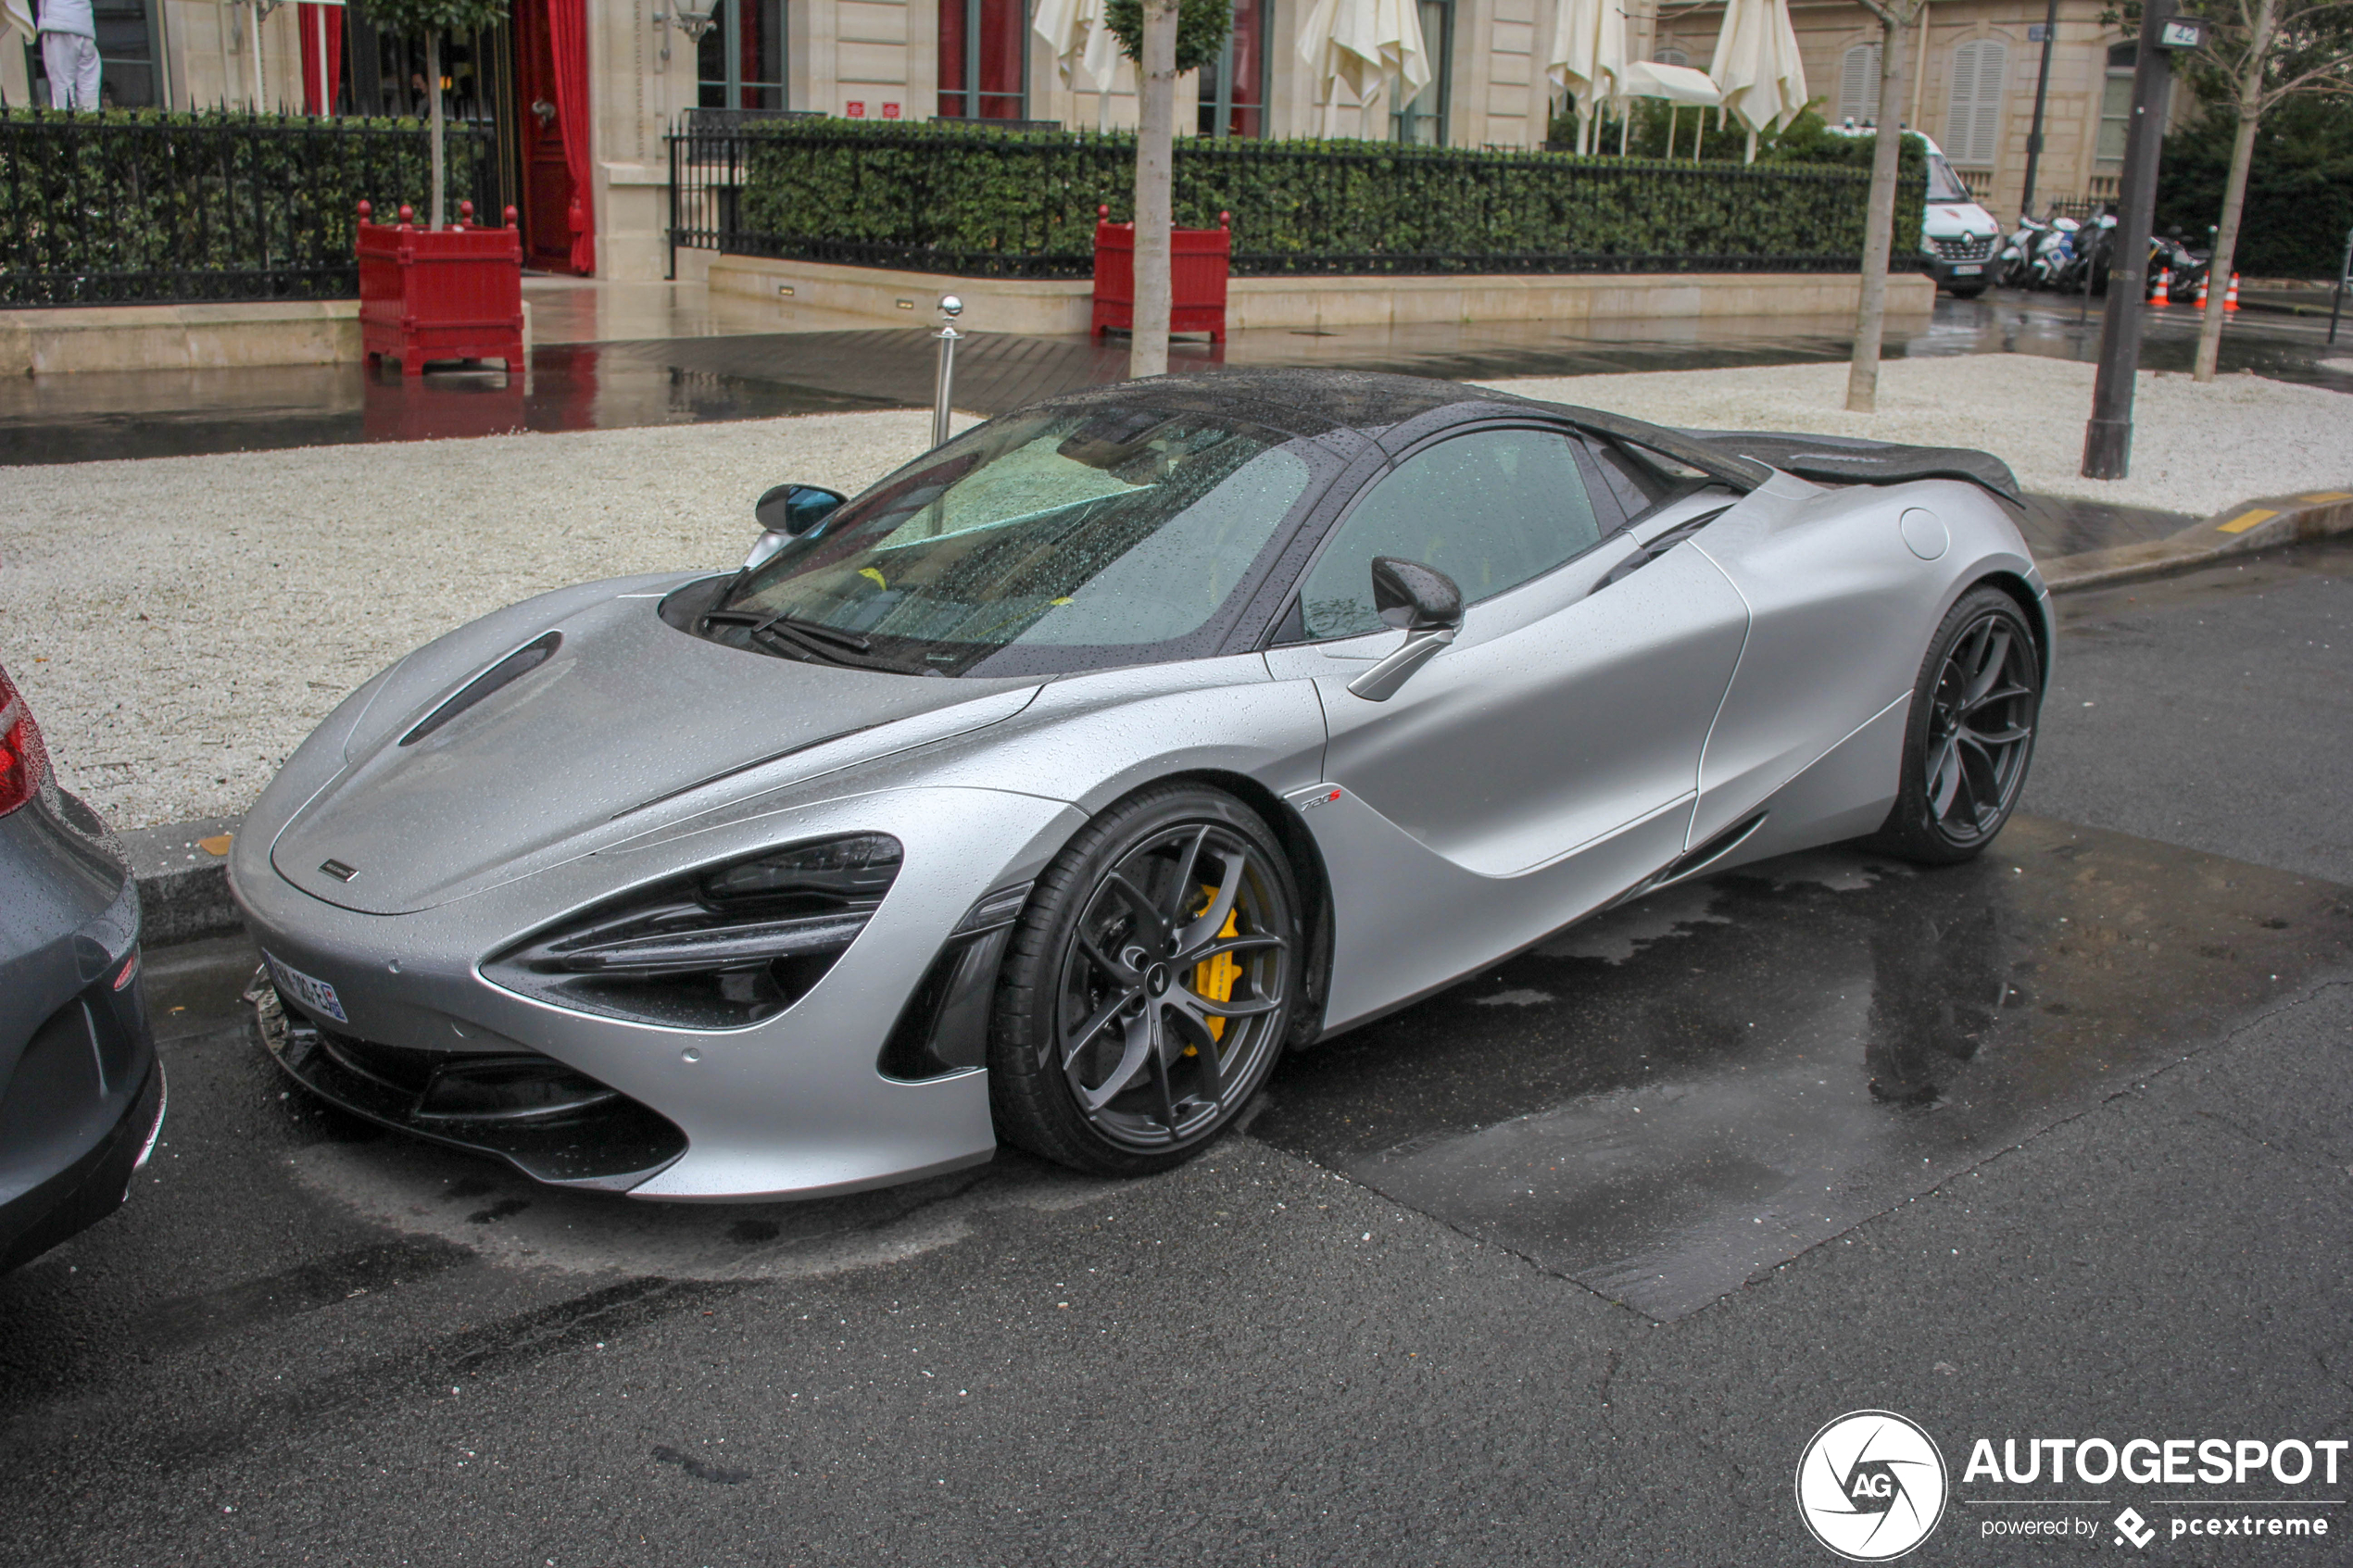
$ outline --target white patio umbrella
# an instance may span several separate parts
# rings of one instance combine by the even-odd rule
[[[1670,104],[1670,127],[1667,156],[1672,158],[1676,132],[1676,115],[1680,107],[1720,107],[1724,97],[1707,73],[1690,68],[1656,62],[1635,62],[1627,66],[1622,92],[1625,96],[1663,99]],[[1705,121],[1701,116],[1692,157],[1698,159]]]
[[[1032,30],[1054,49],[1059,75],[1065,85],[1076,86],[1076,75],[1082,73],[1098,95],[1099,131],[1107,124],[1108,106],[1121,53],[1117,39],[1103,19],[1103,0],[1039,0]]]
[[[1592,134],[1599,121],[1595,110],[1600,103],[1621,96],[1623,81],[1628,67],[1625,17],[1618,0],[1559,0],[1551,46],[1547,54],[1546,75],[1551,82],[1575,97],[1579,117],[1578,151],[1591,153]]]
[[[1409,102],[1431,80],[1431,66],[1415,0],[1316,0],[1300,30],[1298,55],[1314,71],[1313,82],[1325,105],[1323,134],[1331,135],[1339,86],[1345,84],[1356,104],[1366,112],[1392,77],[1402,81],[1402,97]]]
[[[1759,132],[1788,125],[1805,108],[1808,96],[1803,64],[1788,9],[1788,0],[1729,0],[1708,75],[1722,91],[1722,107],[1748,130],[1747,159],[1754,162]]]

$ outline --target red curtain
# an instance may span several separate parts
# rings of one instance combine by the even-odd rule
[[[339,95],[344,34],[342,7],[305,4],[296,6],[302,69],[304,112],[310,116],[333,115]]]
[[[573,233],[572,264],[579,274],[591,275],[595,269],[593,207],[590,169],[590,119],[587,42],[585,31],[585,0],[547,0],[548,33],[551,47],[557,122],[573,186],[570,220]]]

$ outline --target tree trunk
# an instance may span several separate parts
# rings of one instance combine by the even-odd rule
[[[427,210],[426,224],[427,228],[438,228],[443,222],[446,190],[443,106],[440,86],[441,64],[441,34],[437,29],[427,32],[428,94],[430,112],[430,204]]]
[[[1172,177],[1177,0],[1143,0],[1139,70],[1139,111],[1135,201],[1134,303],[1129,376],[1151,376],[1165,373],[1171,305],[1170,233],[1173,221]]]
[[[1882,69],[1874,154],[1867,210],[1858,303],[1845,408],[1850,412],[1874,413],[1902,142],[1901,107],[1905,101],[1908,26],[1891,13],[1883,19]],[[1924,18],[1924,6],[1914,16]]]
[[[2227,295],[2261,107],[2262,63],[2268,53],[2276,14],[2277,0],[2260,0],[2247,63],[2236,86],[2238,120],[2222,209],[2209,265],[2208,302],[2201,321],[2194,365],[2194,381],[2208,383],[2216,376]]]

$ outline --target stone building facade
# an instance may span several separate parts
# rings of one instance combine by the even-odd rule
[[[450,112],[497,123],[535,265],[630,279],[662,275],[669,167],[663,136],[688,109],[823,112],[879,120],[951,117],[1124,128],[1137,118],[1133,68],[1123,62],[1109,91],[1063,80],[1048,46],[1031,32],[1025,0],[514,0],[509,25],[450,44],[442,76]],[[1419,0],[1422,26],[1439,69],[1412,102],[1389,94],[1368,107],[1321,102],[1292,40],[1313,0],[1237,0],[1237,28],[1221,62],[1179,82],[1178,127],[1202,135],[1361,136],[1471,146],[1530,146],[1544,141],[1553,104],[1541,62],[1559,0]],[[258,106],[294,112],[419,113],[426,85],[422,46],[377,33],[363,8],[245,0],[96,0],[110,101],[121,107]],[[1930,132],[1998,216],[2016,210],[2042,49],[2045,0],[1938,0],[1921,34],[1906,122]],[[2098,196],[2114,193],[2132,65],[2130,42],[2098,18],[2108,0],[2059,0],[2039,195]],[[1810,86],[1830,118],[1872,119],[1876,26],[1855,0],[1792,0]],[[1627,0],[1634,52],[1705,68],[1712,53],[1721,7]],[[39,86],[35,55],[0,47],[0,94],[19,104]],[[569,68],[587,98],[584,113],[548,84]],[[585,222],[594,245],[574,248],[573,231]],[[698,38],[677,24],[711,16]]]

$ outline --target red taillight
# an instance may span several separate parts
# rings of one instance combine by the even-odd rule
[[[48,769],[44,745],[26,702],[7,676],[4,668],[0,668],[0,816],[22,807],[41,785]]]

